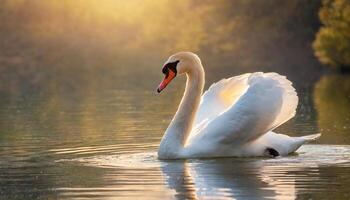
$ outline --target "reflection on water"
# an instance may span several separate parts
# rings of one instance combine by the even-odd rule
[[[85,198],[136,198],[141,196],[153,199],[175,198],[180,199],[223,199],[227,198],[244,199],[293,199],[297,198],[306,199],[349,199],[350,167],[348,163],[350,154],[348,146],[331,146],[336,145],[350,145],[348,120],[349,100],[347,76],[323,76],[312,90],[306,87],[300,91],[301,101],[296,118],[278,129],[291,135],[301,135],[317,131],[322,132],[323,136],[316,146],[306,146],[296,155],[286,158],[270,159],[266,160],[246,159],[195,160],[168,162],[159,162],[154,155],[147,152],[156,152],[161,137],[175,111],[182,94],[184,79],[176,80],[162,95],[156,95],[154,89],[158,82],[159,77],[151,74],[143,74],[143,78],[133,81],[133,74],[126,76],[120,75],[117,79],[89,85],[82,90],[68,88],[64,85],[48,93],[39,93],[17,97],[7,95],[0,99],[0,195],[7,199],[42,198],[78,199]],[[123,83],[132,81],[131,85]]]
[[[349,199],[350,174],[348,146],[350,142],[349,112],[349,76],[329,75],[321,77],[324,72],[313,56],[310,44],[318,27],[317,12],[320,2],[286,0],[282,3],[275,0],[221,0],[217,2],[192,0],[170,1],[141,0],[119,1],[106,0],[46,1],[16,0],[3,0],[0,9],[0,36],[2,40],[0,48],[0,199],[79,199],[86,198],[123,199],[144,197],[148,199],[220,198],[253,199],[269,198],[276,199]],[[279,128],[278,131],[296,136],[319,132],[324,133],[317,146],[305,146],[299,154],[288,158],[268,159],[230,159],[159,162],[151,152],[156,152],[161,137],[176,109],[184,89],[184,78],[178,78],[160,95],[155,95],[155,89],[161,78],[161,65],[169,54],[184,49],[197,52],[201,57],[205,66],[207,82],[206,89],[212,83],[222,78],[253,71],[275,71],[285,75],[292,80],[298,91],[300,102],[296,117]]]
[[[116,155],[87,157],[76,159],[67,159],[59,160],[56,162],[67,164],[71,163],[117,171],[122,174],[126,173],[132,182],[142,181],[145,188],[133,187],[138,195],[140,191],[149,189],[146,185],[159,184],[159,181],[165,180],[166,187],[162,187],[161,191],[158,188],[151,193],[144,193],[152,197],[158,196],[155,192],[162,192],[164,196],[168,197],[172,195],[180,199],[260,199],[264,198],[273,199],[294,199],[297,197],[307,197],[311,194],[315,197],[319,198],[321,193],[323,198],[328,198],[328,194],[322,194],[322,191],[329,189],[329,181],[333,179],[339,179],[338,174],[330,174],[335,169],[339,170],[345,167],[346,170],[340,173],[348,173],[350,165],[350,146],[346,145],[305,145],[298,151],[298,155],[273,159],[249,158],[238,158],[214,159],[178,161],[159,161],[155,152],[152,152]],[[120,187],[116,182],[121,181],[116,176],[115,179],[107,179],[110,183],[108,189],[96,188],[94,189],[106,193],[114,193],[114,195],[128,195],[128,191],[120,191]],[[334,185],[337,195],[329,194],[336,198],[348,197],[348,193],[349,180],[343,180],[342,184]],[[79,188],[58,188],[67,195],[73,191],[77,191]],[[65,149],[55,151],[63,153],[68,152],[71,150]],[[78,191],[82,192],[83,188]]]
[[[294,131],[310,125],[313,130],[329,129],[335,132],[323,132],[325,139],[321,139],[316,146],[311,145],[303,147],[298,154],[287,158],[269,159],[239,159],[195,160],[168,162],[158,162],[155,153],[157,148],[162,135],[176,109],[176,103],[180,100],[183,87],[181,80],[174,83],[163,95],[155,95],[153,87],[146,84],[137,88],[130,86],[130,90],[121,90],[112,85],[104,85],[104,90],[92,87],[88,90],[68,96],[59,94],[26,96],[15,101],[10,99],[2,99],[0,116],[1,120],[0,149],[0,195],[5,198],[46,198],[77,199],[86,197],[103,198],[116,198],[145,197],[159,199],[169,198],[216,199],[222,198],[251,199],[271,198],[276,199],[315,198],[328,198],[347,199],[349,194],[347,189],[350,185],[349,146],[331,146],[337,144],[349,144],[348,129],[333,129],[333,122],[336,118],[323,117],[321,112],[326,112],[318,100],[314,103],[317,114],[315,118],[303,118],[304,110],[298,110],[298,120],[293,120],[279,129],[293,135],[305,134]],[[332,83],[323,80],[329,80],[347,82],[342,76],[334,76],[330,79],[322,78],[315,88],[314,95],[322,95],[321,101],[327,105],[337,105],[340,113],[348,108],[343,95],[337,96],[323,88]],[[312,107],[305,99],[300,107]],[[340,117],[338,123],[347,123]],[[117,79],[116,83],[125,81],[125,79]],[[329,182],[334,183],[330,189]]]
[[[317,111],[318,119],[317,119],[320,132],[324,133],[323,134],[322,141],[330,143],[342,143],[349,144],[350,142],[349,132],[350,128],[350,75],[328,75],[323,77],[317,82],[315,87],[314,94],[315,106]],[[335,134],[338,137],[334,137]]]

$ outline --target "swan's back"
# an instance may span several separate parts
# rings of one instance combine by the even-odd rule
[[[246,93],[249,87],[254,86],[265,84],[264,81],[270,80],[274,81],[275,87],[279,87],[283,94],[283,106],[281,107],[281,111],[276,119],[276,124],[285,122],[282,119],[288,120],[294,116],[297,107],[298,101],[298,97],[296,92],[292,84],[287,78],[276,73],[267,73],[257,72],[255,73],[249,73],[225,79],[211,85],[209,89],[203,94],[202,98],[201,103],[198,110],[195,121],[195,125],[199,124],[204,120],[211,120],[215,118],[224,112],[235,104],[240,97]]]
[[[194,129],[192,130],[188,144],[192,148],[201,151],[201,146],[205,146],[206,142],[210,143],[212,149],[216,149],[216,152],[225,151],[235,145],[241,146],[254,141],[265,134],[292,118],[295,114],[298,102],[298,96],[291,82],[287,78],[276,73],[266,73],[259,72],[233,77],[228,79],[224,79],[219,82],[212,85],[204,94],[195,121]],[[204,150],[210,151],[210,148],[205,147]]]

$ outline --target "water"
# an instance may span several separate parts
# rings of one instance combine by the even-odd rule
[[[116,81],[102,90],[95,87],[85,87],[84,92],[76,92],[66,96],[58,91],[47,93],[24,95],[15,98],[9,95],[2,100],[0,116],[1,120],[0,153],[0,194],[3,199],[21,199],[25,198],[44,199],[120,198],[173,199],[287,199],[348,199],[350,194],[350,161],[349,110],[348,75],[325,75],[316,83],[312,92],[306,89],[299,94],[302,98],[295,118],[277,130],[292,135],[302,135],[315,132],[322,132],[324,136],[315,144],[305,145],[295,154],[288,157],[272,159],[260,158],[244,158],[167,161],[157,161],[156,152],[162,135],[175,111],[183,89],[183,78],[177,81],[160,95],[154,94],[153,82],[139,87],[129,86],[125,89],[120,89],[120,84],[127,79],[120,78]],[[339,86],[335,96],[332,89],[341,81],[344,87]],[[314,103],[310,104],[308,97],[312,98]],[[154,82],[160,81],[156,77]]]
[[[317,14],[322,1],[269,0],[259,1],[238,0],[204,1],[193,0],[169,1],[144,0],[112,1],[87,0],[61,1],[2,0],[0,10],[0,199],[265,199],[350,199],[350,75],[331,73],[327,66],[322,66],[315,57],[311,45],[320,26]],[[259,158],[235,158],[195,160],[157,161],[156,152],[161,138],[176,110],[184,89],[184,77],[178,77],[159,95],[154,91],[162,78],[161,67],[169,55],[180,50],[195,51],[201,58],[206,71],[206,88],[222,78],[253,71],[276,72],[285,75],[292,81],[298,92],[300,101],[295,118],[282,125],[275,131],[294,136],[299,136],[321,132],[322,136],[318,141],[302,147],[296,154],[275,159]]]

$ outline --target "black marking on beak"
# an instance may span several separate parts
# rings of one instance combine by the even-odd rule
[[[167,78],[169,74],[169,70],[173,71],[175,74],[176,76],[177,72],[177,64],[181,61],[177,60],[176,61],[167,63],[165,64],[162,70],[162,73],[165,74],[165,78]]]

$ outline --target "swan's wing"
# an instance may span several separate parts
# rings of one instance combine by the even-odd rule
[[[188,141],[192,140],[195,136],[205,128],[209,122],[216,118],[219,115],[224,112],[230,107],[239,99],[241,95],[245,93],[248,87],[248,77],[252,74],[249,73],[241,75],[223,79],[217,82],[212,84],[206,92],[202,95],[200,104],[197,112],[195,117],[194,124],[193,128],[188,138]]]
[[[196,126],[200,126],[204,123],[210,121],[216,117],[227,109],[238,100],[241,95],[245,92],[248,87],[247,81],[248,77],[252,74],[243,74],[243,75],[232,77],[227,79],[223,79],[216,83],[212,84],[209,88],[203,95],[201,99],[200,105],[196,114],[194,125]]]
[[[246,89],[243,89],[243,94],[239,95],[225,111],[220,113],[214,118],[210,120],[204,125],[202,124],[200,129],[196,131],[194,140],[218,142],[219,143],[244,143],[256,139],[262,135],[284,123],[295,115],[298,99],[297,95],[293,87],[291,82],[284,77],[276,73],[253,73],[246,77]]]

